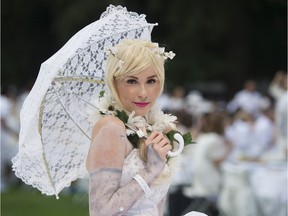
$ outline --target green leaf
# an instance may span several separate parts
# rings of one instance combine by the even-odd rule
[[[190,132],[188,132],[182,135],[184,140],[184,146],[191,144],[193,144],[197,142],[193,141],[192,136]]]
[[[100,98],[104,97],[105,91],[103,90],[99,92],[99,98]]]
[[[193,141],[192,136],[190,132],[184,133],[186,134],[181,134],[180,132],[175,130],[172,130],[166,134],[167,138],[171,141],[170,142],[172,145],[173,147],[173,143],[175,140],[174,136],[176,132],[177,133],[178,133],[182,135],[184,142],[184,146],[195,143],[197,143]]]
[[[128,120],[129,117],[123,109],[122,111],[116,110],[117,116],[121,121],[123,121],[124,125],[125,124],[129,121]]]
[[[173,130],[172,130],[166,134],[166,135],[170,142],[172,146],[172,148],[174,147],[174,143],[173,143],[175,140],[174,135],[177,133],[181,134],[182,138],[183,136],[184,143],[184,147],[190,144],[192,144],[197,143],[192,140],[192,136],[190,132],[188,132],[183,135],[179,131]],[[171,157],[167,155],[167,162],[169,161]]]
[[[139,138],[137,134],[132,134],[127,137],[128,139],[131,143],[134,148],[139,148]]]
[[[173,147],[174,147],[173,143],[175,139],[174,138],[175,133],[177,133],[177,131],[176,130],[173,130],[169,131],[166,135],[170,142],[172,146]]]

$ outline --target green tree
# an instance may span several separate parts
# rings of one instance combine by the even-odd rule
[[[276,70],[281,69],[286,70],[286,53],[287,21],[286,0],[236,0],[232,1],[226,0],[219,1],[199,0],[185,0],[177,2],[172,0],[124,0],[104,1],[86,0],[82,1],[74,0],[53,0],[47,1],[41,0],[17,1],[3,0],[2,5],[2,82],[9,83],[14,83],[18,86],[23,86],[27,80],[36,78],[41,64],[63,46],[67,40],[83,27],[99,18],[101,14],[109,4],[126,6],[128,10],[146,14],[148,22],[159,23],[159,26],[155,27],[152,34],[152,39],[167,46],[167,50],[173,50],[176,54],[175,59],[167,64],[167,81],[172,85],[183,85],[188,88],[196,81],[223,80],[231,93],[242,87],[242,83],[246,78],[271,79]]]

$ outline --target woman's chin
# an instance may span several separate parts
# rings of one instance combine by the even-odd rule
[[[135,110],[135,115],[140,116],[145,116],[149,113],[150,109],[140,108],[142,109],[139,109]]]

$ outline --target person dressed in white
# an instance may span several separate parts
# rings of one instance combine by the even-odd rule
[[[276,100],[274,101],[278,101],[282,96],[286,94],[287,78],[287,74],[285,71],[279,70],[281,71],[277,71],[272,80],[268,88],[268,91],[271,96]]]
[[[263,97],[261,105],[261,111],[259,115],[255,121],[253,125],[253,131],[251,139],[250,152],[250,157],[257,159],[258,158],[259,159],[264,157],[264,155],[269,154],[269,152],[275,145],[275,133],[274,112],[274,104],[268,99],[270,98],[265,98]]]
[[[222,182],[222,178],[220,168],[221,163],[226,159],[229,154],[230,150],[230,145],[228,141],[224,138],[224,133],[226,126],[228,122],[228,117],[223,113],[211,113],[206,116],[205,124],[200,134],[197,138],[197,143],[194,147],[192,154],[191,160],[192,158],[193,173],[192,188],[194,193],[200,196],[209,197],[217,197],[219,193]]]
[[[286,94],[282,95],[282,96],[277,102],[275,109],[275,120],[277,136],[277,145],[279,145],[280,150],[283,154],[282,153],[283,157],[282,158],[287,160],[288,151],[287,142],[287,117],[288,95],[288,91],[286,88]]]
[[[163,90],[164,82],[164,65],[165,59],[174,57],[173,53],[164,52],[157,44],[150,41],[135,39],[126,39],[107,51],[109,52],[106,73],[106,81],[108,88],[104,95],[100,96],[98,103],[99,111],[95,113],[96,120],[92,135],[90,148],[87,158],[87,169],[89,173],[89,206],[90,216],[108,215],[145,216],[151,215],[155,216],[162,215],[166,196],[171,182],[171,174],[167,160],[167,154],[172,149],[171,142],[164,134],[175,128],[175,116],[166,115],[154,109],[155,102]]]
[[[225,131],[225,136],[231,143],[233,147],[230,154],[229,155],[228,160],[236,162],[240,159],[247,156],[251,155],[251,147],[252,143],[251,142],[252,138],[254,135],[253,127],[254,123],[254,120],[252,116],[247,113],[240,110],[235,114],[235,115],[230,125],[228,125]]]
[[[260,102],[262,96],[261,95],[256,89],[256,82],[252,80],[248,80],[244,83],[244,87],[240,92],[236,93],[232,100],[227,104],[227,108],[228,112],[233,113],[234,113],[239,109],[240,109],[256,118],[259,114],[259,110]]]
[[[288,88],[287,89],[288,82],[287,75],[288,74],[283,71],[278,71],[280,72],[277,72],[269,87],[269,91],[271,95],[275,98],[276,102],[275,103],[275,115],[276,137],[276,147],[278,150],[278,154],[280,158],[288,160],[287,159],[288,155],[287,140],[287,108]]]
[[[5,90],[3,94],[2,93],[0,99],[1,121],[1,191],[5,191],[9,186],[15,179],[15,175],[12,173],[11,166],[12,162],[11,161],[12,157],[16,155],[17,151],[17,147],[19,130],[19,115],[17,107],[16,89],[12,85]]]

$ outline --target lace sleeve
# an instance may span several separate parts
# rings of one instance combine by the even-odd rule
[[[123,125],[123,127],[119,124],[112,122],[107,121],[112,119],[107,119],[106,122],[97,128],[95,126],[94,130],[95,132],[90,146],[89,153],[87,159],[87,165],[88,173],[99,168],[105,168],[109,167],[121,169],[123,165],[127,146],[129,141],[127,139],[125,133],[125,129]]]

